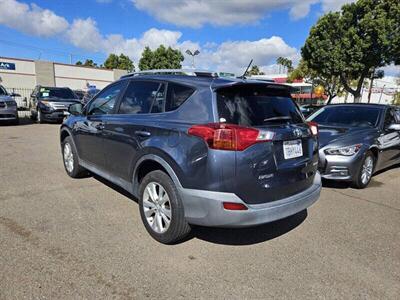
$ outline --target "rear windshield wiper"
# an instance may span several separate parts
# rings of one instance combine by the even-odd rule
[[[278,117],[273,117],[267,118],[262,121],[266,122],[268,121],[283,120],[289,120],[293,119],[289,116],[276,116]]]

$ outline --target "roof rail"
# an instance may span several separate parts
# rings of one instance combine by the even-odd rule
[[[130,77],[148,75],[182,75],[187,76],[208,77],[218,77],[218,73],[216,72],[204,70],[192,69],[155,69],[153,70],[148,70],[130,73],[131,74],[124,75],[120,77],[121,79]]]

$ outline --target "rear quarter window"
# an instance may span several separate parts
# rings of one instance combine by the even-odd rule
[[[166,112],[175,110],[181,106],[194,92],[195,91],[193,88],[186,86],[174,83],[168,83],[168,88],[165,109]]]

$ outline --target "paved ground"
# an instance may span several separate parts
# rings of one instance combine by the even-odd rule
[[[166,246],[155,242],[147,233],[141,223],[137,203],[105,182],[95,178],[73,180],[66,175],[62,165],[58,140],[58,125],[25,124],[17,127],[0,126],[0,299],[25,299],[178,298],[220,298],[243,299],[290,298],[294,299],[327,298],[352,298],[399,299],[400,289],[400,168],[393,168],[374,177],[371,186],[366,190],[355,190],[345,186],[325,187],[320,200],[307,211],[281,221],[246,230],[230,230],[197,228],[190,239],[178,245]]]

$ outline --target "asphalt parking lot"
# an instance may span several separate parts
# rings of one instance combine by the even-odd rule
[[[137,202],[107,182],[96,177],[74,180],[67,176],[62,165],[58,135],[59,125],[49,124],[40,125],[24,122],[19,126],[0,126],[0,299],[17,299],[184,298],[222,298],[241,299],[294,298],[299,299],[324,298],[399,299],[400,289],[400,167],[390,169],[375,176],[367,190],[355,190],[343,185],[328,185],[323,190],[320,200],[307,211],[280,221],[254,228],[237,230],[196,228],[189,239],[177,245],[167,246],[154,241],[145,230],[140,219]]]

